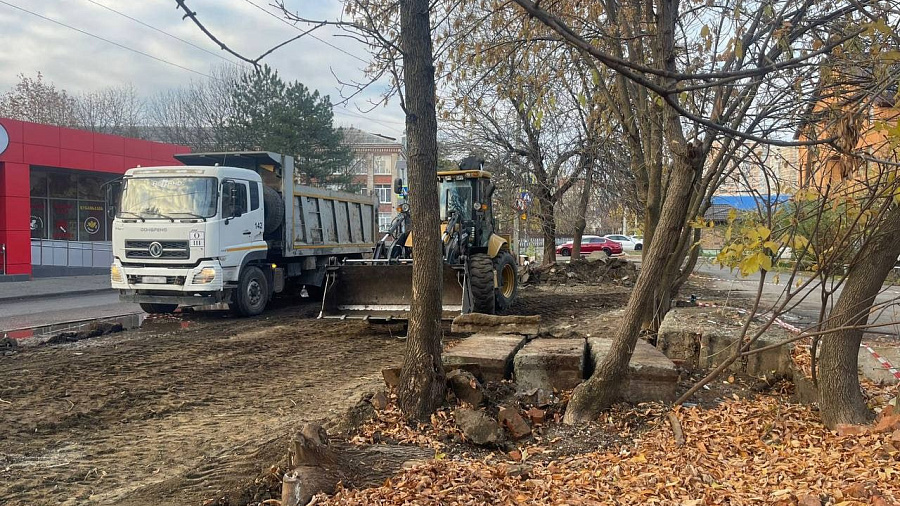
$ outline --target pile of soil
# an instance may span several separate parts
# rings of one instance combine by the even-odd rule
[[[615,257],[605,258],[601,256],[573,260],[568,263],[556,263],[548,265],[529,265],[522,275],[521,283],[537,285],[543,284],[560,285],[595,284],[608,283],[631,287],[637,279],[637,269],[635,265],[627,260]]]

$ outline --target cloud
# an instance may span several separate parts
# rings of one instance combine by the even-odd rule
[[[175,8],[175,0],[143,0],[139,2],[119,2],[112,0],[6,0],[12,4],[75,28],[68,28],[0,3],[0,32],[8,45],[0,54],[0,93],[16,85],[18,74],[34,75],[38,70],[58,87],[76,93],[131,83],[142,96],[149,97],[163,90],[186,85],[192,80],[205,79],[211,68],[238,60],[221,50]],[[364,46],[345,37],[335,37],[338,29],[327,27],[314,31],[318,39],[307,36],[280,49],[266,58],[264,62],[277,69],[284,80],[296,80],[331,97],[333,102],[341,100],[339,81],[365,81],[364,68],[369,55]],[[299,31],[262,10],[274,11],[269,0],[191,0],[189,4],[207,28],[234,50],[253,59],[273,46],[296,35]],[[396,100],[371,112],[365,112],[388,85],[380,83],[356,97],[346,108],[335,108],[335,123],[345,126],[353,126],[399,138],[403,130],[403,115]],[[334,19],[340,16],[343,4],[337,0],[287,2],[290,8],[310,18]],[[103,5],[205,49],[204,51],[122,16]],[[75,30],[79,29],[107,40],[103,41]]]

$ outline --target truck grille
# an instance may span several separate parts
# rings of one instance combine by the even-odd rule
[[[166,281],[165,285],[160,283],[160,286],[169,285],[174,285],[183,286],[185,283],[185,276],[165,276]],[[138,275],[128,275],[128,284],[138,284],[143,283],[144,276]]]
[[[187,241],[174,241],[168,240],[160,241],[133,240],[129,241],[125,241],[125,258],[140,259],[186,259],[190,257],[190,254]],[[158,242],[161,247],[160,255],[155,255],[151,254],[151,246],[154,242]]]

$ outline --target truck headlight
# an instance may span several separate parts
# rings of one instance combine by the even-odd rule
[[[121,270],[118,265],[113,264],[111,267],[111,280],[114,282],[120,282],[118,283],[124,282],[124,278]]]
[[[211,282],[215,279],[215,269],[210,267],[206,267],[193,276],[193,284],[207,284]]]

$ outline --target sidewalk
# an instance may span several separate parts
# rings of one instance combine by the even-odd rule
[[[77,295],[106,292],[112,292],[109,275],[76,276],[71,276],[36,278],[29,281],[0,282],[0,302],[14,300],[18,301],[37,298],[44,298],[56,296]]]

